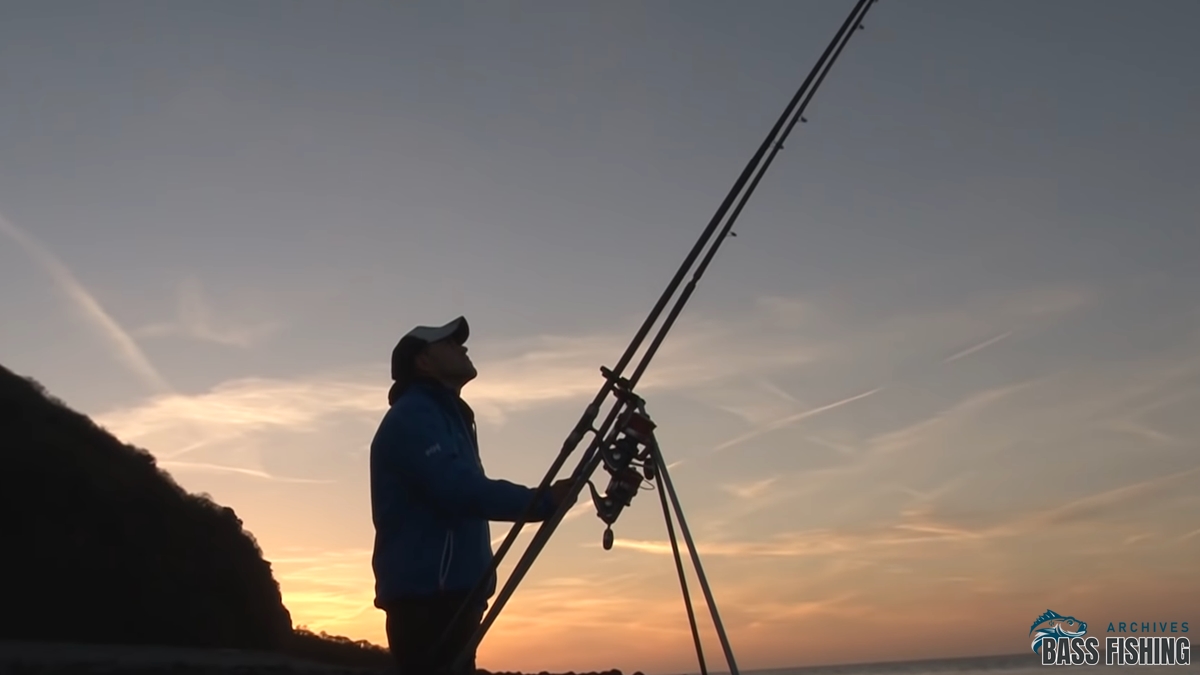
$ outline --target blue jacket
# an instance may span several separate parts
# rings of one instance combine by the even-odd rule
[[[517,521],[533,498],[535,489],[487,477],[480,459],[472,410],[452,391],[434,382],[416,381],[395,400],[381,422],[370,448],[370,476],[372,515],[376,531],[372,564],[376,580],[375,606],[385,608],[391,601],[443,592],[470,591],[487,570],[493,557],[489,521]],[[539,521],[551,516],[553,509],[548,493],[531,520]],[[483,603],[495,593],[496,580],[494,572],[489,578]]]

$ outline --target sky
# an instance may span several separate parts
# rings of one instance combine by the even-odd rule
[[[54,3],[6,2],[0,35],[0,360],[128,442],[148,449],[181,485],[235,509],[270,560],[295,624],[383,644],[383,614],[373,606],[367,448],[386,406],[389,351],[406,329],[468,316],[479,377],[462,394],[479,412],[483,459],[490,476],[536,485],[590,400],[739,174],[853,5],[852,1],[503,3],[156,2]],[[747,207],[640,384],[740,668],[1025,652],[1028,625],[1047,608],[1091,623],[1200,620],[1200,419],[1200,191],[1198,4],[1190,1],[882,0],[869,13]],[[571,512],[482,643],[478,662],[486,669],[696,671],[696,660],[656,494],[643,493],[616,523],[614,550],[600,548],[603,526],[585,499]],[[693,576],[708,665],[722,668],[723,659]],[[500,570],[504,580],[533,529],[527,528]]]

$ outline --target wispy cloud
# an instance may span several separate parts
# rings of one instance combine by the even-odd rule
[[[1014,332],[1008,331],[977,344],[954,354],[943,361],[943,363],[950,363],[980,351],[1001,341],[1011,336]]]
[[[930,434],[951,425],[962,425],[990,406],[1018,392],[1035,386],[1039,381],[1033,380],[1010,385],[1001,386],[974,393],[966,397],[934,415],[899,429],[875,435],[867,441],[869,451],[876,454],[896,452],[907,448],[926,444]]]
[[[67,266],[44,246],[4,217],[0,215],[0,230],[17,243],[51,278],[58,287],[72,302],[103,338],[112,345],[115,356],[127,366],[146,384],[156,392],[168,392],[173,389],[152,364],[133,339],[74,275]]]
[[[839,442],[824,437],[812,435],[807,435],[802,438],[815,445],[827,448],[846,455],[853,455],[859,452],[859,448],[854,445]]]
[[[251,378],[224,383],[207,392],[192,395],[176,394],[158,396],[138,406],[110,411],[94,416],[96,422],[124,441],[146,448],[162,461],[162,465],[181,472],[222,472],[290,482],[323,482],[278,477],[263,469],[262,448],[279,445],[265,442],[272,433],[312,433],[348,415],[379,415],[387,408],[381,388],[333,375],[290,381]],[[186,455],[189,461],[179,460]]]
[[[995,344],[1019,332],[1031,334],[1038,328],[1095,305],[1097,297],[1094,291],[1078,286],[1034,288],[1013,292],[996,292],[972,297],[959,304],[923,311],[912,311],[899,308],[893,313],[861,319],[822,315],[820,321],[810,320],[811,325],[838,331],[848,348],[845,352],[859,356],[867,354],[890,358],[906,358],[915,354],[932,354],[957,349],[949,358],[938,358],[939,362],[948,363]],[[999,333],[993,337],[964,350],[961,345],[982,335]],[[846,303],[828,303],[821,308],[828,313],[841,309]]]
[[[688,389],[707,385],[733,377],[760,376],[784,371],[813,363],[837,351],[833,344],[799,344],[792,335],[769,327],[769,319],[756,312],[738,321],[720,322],[698,317],[680,319],[659,350],[637,388],[643,392]],[[564,336],[539,336],[525,340],[515,350],[516,354],[488,361],[480,366],[481,377],[463,392],[478,410],[496,422],[503,420],[506,413],[556,401],[590,398],[600,387],[599,365],[613,366],[635,331],[631,328],[592,335]]]
[[[201,394],[158,396],[136,407],[112,411],[100,417],[104,424],[126,437],[173,430],[186,430],[187,441],[173,444],[172,449],[204,446],[206,439],[225,440],[272,428],[306,429],[327,416],[349,413],[381,414],[385,408],[386,372],[385,366],[351,368],[339,374],[316,374],[290,379],[245,378],[229,381]],[[682,317],[639,386],[643,393],[668,390],[693,392],[733,378],[749,378],[774,401],[772,409],[796,399],[765,378],[839,355],[844,349],[833,340],[796,344],[794,321],[818,322],[816,309],[806,301],[773,298],[759,302],[742,315],[721,323],[701,316]],[[633,331],[622,328],[598,334],[533,336],[503,346],[485,342],[474,350],[481,374],[463,392],[483,420],[500,425],[510,414],[545,404],[590,399],[600,385],[599,364],[613,365]],[[772,415],[750,431],[719,445],[714,452],[876,394],[878,388],[785,416]],[[1022,303],[1003,296],[1008,314],[1032,314],[1073,306],[1082,300],[1069,292],[1053,301],[1034,297]]]
[[[764,424],[791,413],[803,406],[801,402],[767,378],[753,378],[745,387],[734,383],[719,387],[706,388],[702,391],[691,393],[691,397],[699,400],[717,409],[740,418],[749,424],[755,426]]]
[[[1115,511],[1128,511],[1132,508],[1148,508],[1153,500],[1163,498],[1175,490],[1187,490],[1200,474],[1200,466],[1100,492],[1043,509],[1014,514],[995,523],[974,527],[959,525],[936,518],[931,508],[907,509],[891,521],[869,526],[793,530],[754,540],[709,540],[697,542],[701,557],[756,558],[817,558],[863,554],[915,556],[924,559],[946,553],[932,547],[938,545],[977,545],[1000,540],[1012,540],[1031,535],[1050,535],[1078,525],[1102,522]],[[669,541],[618,538],[613,547],[657,555],[671,555]],[[1117,531],[1100,528],[1094,534],[1106,540],[1118,535]],[[1137,542],[1145,539],[1143,530],[1126,535]],[[938,489],[943,492],[953,486],[952,481]],[[921,495],[929,500],[934,495]]]
[[[1096,520],[1109,514],[1118,507],[1127,508],[1132,504],[1160,498],[1181,484],[1194,483],[1196,477],[1200,476],[1200,465],[1193,468],[1139,481],[1074,500],[1061,505],[1028,515],[995,531],[1004,533]]]
[[[978,531],[934,521],[926,516],[905,513],[900,521],[872,527],[860,527],[840,529],[817,528],[784,532],[754,540],[713,540],[696,542],[701,557],[762,558],[807,558],[859,553],[870,550],[903,547],[915,547],[922,556],[930,551],[919,547],[940,543],[951,543],[986,539],[1001,532]],[[670,543],[664,540],[617,539],[613,546],[659,555],[671,554]]]
[[[740,444],[755,437],[786,427],[819,414],[833,410],[868,397],[882,391],[882,386],[813,408],[789,415],[758,427],[720,444],[713,448],[710,452],[718,452]]]
[[[304,616],[303,623],[311,630],[345,634],[345,627],[374,616],[374,582],[371,567],[371,548],[337,549],[319,549],[307,547],[280,548],[281,555],[267,555],[275,577],[279,582],[284,602],[294,616]]]
[[[186,447],[198,448],[214,442],[223,442],[274,428],[305,431],[328,417],[349,413],[382,414],[386,407],[386,368],[382,365],[288,379],[246,378],[225,382],[202,394],[174,394],[157,396],[137,406],[110,411],[96,418],[120,437],[135,441],[168,433],[174,440],[162,449],[167,455]],[[480,377],[466,387],[463,394],[483,419],[501,424],[508,414],[538,405],[591,397],[600,386],[598,366],[616,358],[627,336],[615,332],[601,335],[533,337],[509,348],[510,354],[479,358]],[[639,389],[646,390],[683,389],[745,373],[760,373],[781,367],[802,365],[817,357],[818,350],[800,347],[788,340],[765,334],[756,339],[737,336],[730,326],[700,320],[680,321],[679,339],[665,344]],[[735,342],[749,343],[752,348],[730,349]]]
[[[939,499],[958,489],[970,478],[975,475],[975,472],[964,472],[947,479],[932,489],[923,491],[900,485],[895,486],[898,490],[912,498],[912,508],[921,508],[930,505]]]
[[[138,406],[116,410],[96,416],[98,422],[130,442],[141,442],[157,434],[182,432],[188,440],[180,448],[211,440],[236,438],[251,433],[278,428],[299,431],[309,430],[323,417],[344,412],[381,412],[387,408],[381,387],[334,376],[292,380],[274,380],[259,378],[247,378],[223,383],[202,394],[174,394],[155,397]]]
[[[1108,362],[1098,367],[1072,368],[1065,362],[1061,371],[968,393],[932,413],[925,412],[890,429],[867,432],[878,415],[862,416],[851,426],[823,425],[820,435],[849,446],[832,466],[780,474],[775,488],[753,499],[738,499],[719,505],[704,524],[708,533],[731,534],[744,531],[747,524],[773,519],[781,525],[789,524],[785,512],[817,525],[823,519],[805,514],[835,507],[840,520],[861,522],[894,513],[932,517],[934,513],[971,514],[978,519],[999,518],[1022,510],[1018,494],[1043,499],[1072,488],[1101,488],[1109,475],[1127,475],[1132,459],[1143,452],[1148,466],[1178,466],[1181,449],[1196,446],[1193,409],[1200,366],[1192,342],[1142,358]],[[1143,423],[1151,443],[1139,442],[1139,436],[1105,434],[1109,430],[1154,410],[1156,426]],[[1073,467],[1088,467],[1078,480],[1061,483]],[[1195,509],[1181,504],[1179,519]],[[896,488],[913,496],[916,501],[899,496]],[[1108,513],[1110,518],[1124,518],[1117,509]],[[1028,532],[1044,526],[1030,523]],[[961,489],[969,479],[971,490]]]
[[[1129,419],[1120,419],[1111,421],[1107,424],[1107,428],[1116,432],[1125,433],[1160,444],[1167,445],[1180,445],[1181,441],[1169,435]]]
[[[175,461],[160,461],[157,465],[164,469],[179,469],[195,471],[219,473],[228,473],[259,478],[276,482],[297,483],[331,483],[335,481],[286,477],[271,474],[261,470],[246,468],[213,464]]]
[[[508,630],[519,628],[538,628],[584,630],[589,628],[624,627],[632,622],[654,631],[654,616],[664,609],[672,614],[676,613],[675,607],[664,608],[657,603],[647,603],[637,592],[645,590],[644,573],[619,573],[608,575],[591,575],[579,574],[566,577],[558,576],[522,585],[520,592],[520,608],[505,616],[503,622]],[[595,589],[604,589],[596,594]]]
[[[145,337],[179,336],[228,346],[245,348],[255,345],[278,330],[280,323],[273,321],[258,321],[238,323],[218,319],[198,279],[190,277],[180,283],[177,320],[173,322],[153,324],[137,329],[135,335]]]
[[[787,601],[765,599],[740,607],[740,613],[754,618],[745,627],[750,628],[775,625],[784,622],[836,613],[845,613],[862,614],[870,611],[869,606],[856,606],[849,604],[861,596],[857,593],[843,593],[835,596],[813,600]]]
[[[722,490],[727,492],[741,499],[751,499],[762,495],[770,486],[776,482],[777,478],[770,478],[746,484],[729,484],[720,486]]]

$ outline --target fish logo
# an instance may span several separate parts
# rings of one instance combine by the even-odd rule
[[[1040,654],[1040,647],[1044,638],[1069,638],[1082,637],[1086,634],[1087,626],[1086,622],[1080,621],[1074,617],[1061,615],[1048,609],[1034,621],[1029,634],[1035,637],[1031,645],[1033,651]]]

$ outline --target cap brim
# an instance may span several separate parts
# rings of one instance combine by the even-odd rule
[[[461,344],[465,343],[469,335],[469,326],[466,318],[461,316],[444,325],[435,327],[425,326],[419,326],[411,330],[405,337],[415,339],[427,344],[449,339]]]

